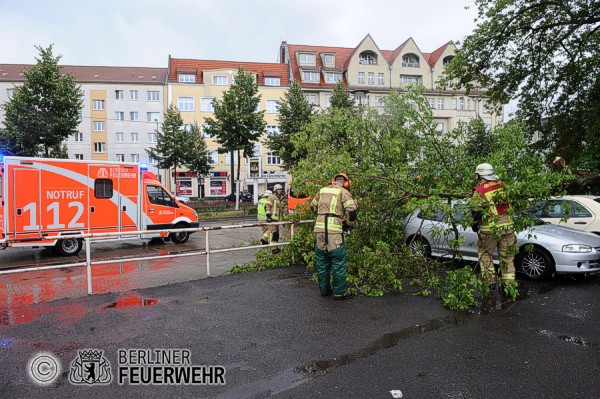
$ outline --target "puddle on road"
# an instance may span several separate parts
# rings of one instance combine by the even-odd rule
[[[135,295],[129,295],[131,296],[124,297],[120,299],[105,306],[104,305],[104,309],[123,308],[131,308],[146,307],[154,305],[158,303],[158,299],[143,298],[139,296]]]
[[[466,313],[456,313],[442,319],[433,319],[423,324],[415,325],[397,332],[389,333],[385,334],[379,339],[362,349],[354,353],[346,354],[336,358],[316,361],[308,365],[297,367],[296,370],[304,374],[325,374],[329,368],[336,368],[373,355],[382,350],[397,346],[400,341],[406,339],[422,334],[464,324],[472,317]]]
[[[556,338],[565,342],[570,343],[581,346],[587,347],[592,346],[592,344],[582,338],[569,336],[567,335],[561,335],[557,333],[547,330],[542,330],[538,332],[540,333],[540,334],[547,337]]]

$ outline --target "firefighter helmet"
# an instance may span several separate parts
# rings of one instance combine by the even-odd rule
[[[264,194],[263,192],[263,197],[270,197],[268,196],[272,195],[272,191],[270,190],[265,190]]]
[[[347,189],[349,187],[350,183],[348,176],[344,173],[339,173],[333,176],[332,183],[335,183],[336,180],[343,178],[344,180],[343,187]]]
[[[476,168],[475,173],[486,180],[491,181],[498,180],[499,178],[495,173],[494,168],[488,163],[481,163],[483,164],[479,164]]]
[[[275,184],[274,188],[272,189],[275,191],[280,189],[283,190],[283,186],[280,184]]]

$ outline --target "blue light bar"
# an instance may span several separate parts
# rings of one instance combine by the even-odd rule
[[[144,163],[141,163],[140,165],[140,169],[143,170],[148,170],[148,164]]]

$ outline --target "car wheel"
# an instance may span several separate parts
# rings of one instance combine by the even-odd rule
[[[175,243],[176,244],[181,244],[186,243],[189,239],[190,233],[188,232],[173,232],[175,233],[170,233],[169,238],[170,236],[171,241]],[[176,230],[178,228],[187,228],[187,225],[183,224],[179,224],[175,226]]]
[[[67,239],[59,240],[58,241],[55,246],[55,249],[57,253],[63,256],[74,256],[78,254],[81,250],[83,246],[82,239],[78,238],[71,238]]]
[[[407,244],[411,252],[416,255],[420,255],[426,257],[431,256],[431,248],[429,244],[426,239],[421,236],[412,236],[407,240]]]
[[[550,254],[548,254],[543,248],[535,247],[530,251],[524,250],[519,254],[517,264],[518,268],[530,279],[535,280],[543,280],[549,278],[554,272],[554,262]]]

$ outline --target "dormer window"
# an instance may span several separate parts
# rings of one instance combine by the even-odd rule
[[[299,63],[302,64],[306,64],[315,65],[315,54],[311,53],[299,53]]]
[[[335,59],[333,54],[325,54],[324,57],[324,65],[329,66],[334,66],[335,62]]]
[[[454,58],[454,56],[448,56],[443,59],[443,65],[444,69],[446,67],[451,63]]]
[[[359,56],[359,63],[365,65],[377,65],[377,56],[374,52],[370,51],[363,51]]]
[[[402,61],[402,66],[405,67],[419,68],[420,67],[419,62],[419,58],[417,55],[410,53],[412,54],[407,54],[403,56]]]
[[[190,83],[194,83],[195,81],[195,75],[193,74],[178,74],[178,82]]]

